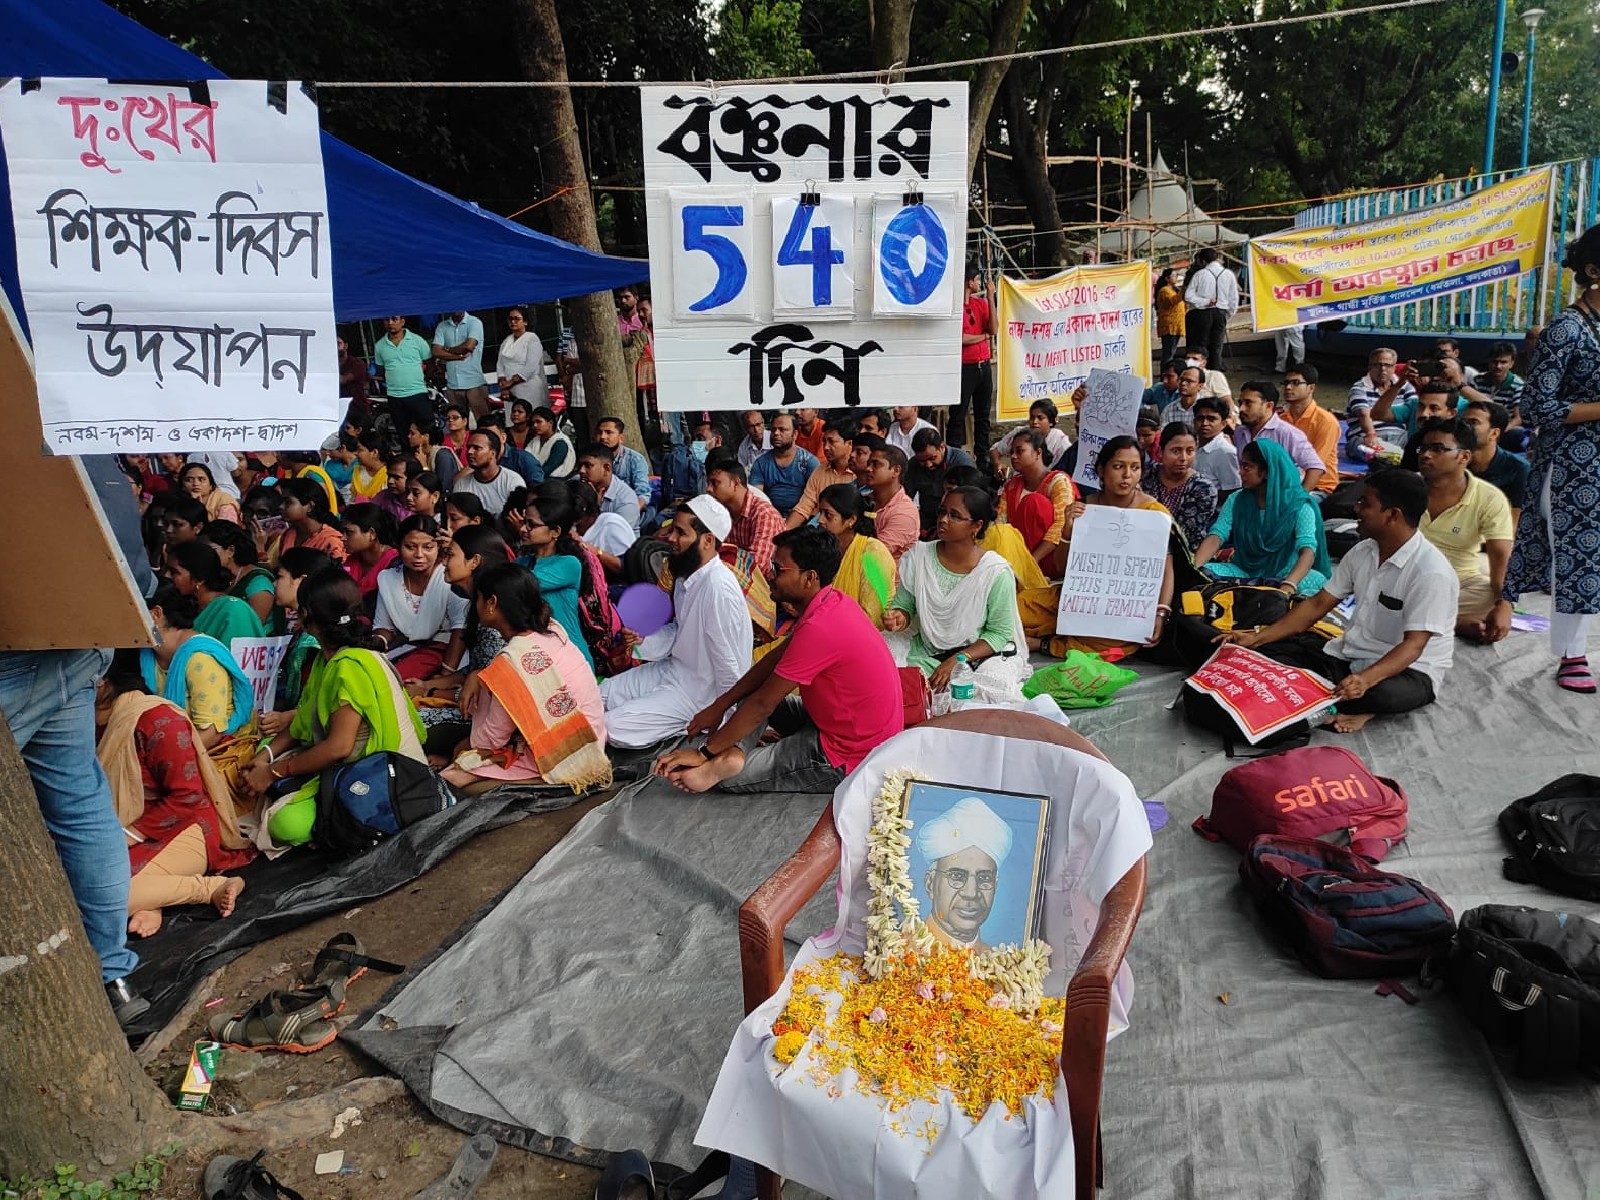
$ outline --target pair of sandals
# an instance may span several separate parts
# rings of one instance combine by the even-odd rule
[[[721,1189],[707,1197],[707,1200],[757,1200],[756,1165],[748,1160],[733,1158],[725,1152],[714,1151],[692,1171],[660,1184],[656,1182],[650,1162],[641,1151],[631,1150],[614,1156],[608,1164],[595,1192],[595,1200],[691,1200],[719,1179],[724,1181]]]
[[[316,955],[309,978],[290,988],[273,990],[241,1014],[212,1016],[207,1028],[212,1039],[231,1049],[246,1051],[275,1051],[291,1053],[313,1053],[333,1042],[339,1031],[333,1020],[345,1009],[347,986],[371,969],[396,975],[404,969],[401,965],[370,956],[354,933],[345,932],[335,935]]]
[[[222,1154],[207,1164],[202,1181],[202,1200],[305,1200],[300,1193],[279,1181],[262,1163],[265,1151],[259,1151],[251,1160]],[[469,1139],[459,1150],[449,1172],[415,1195],[411,1200],[468,1200],[488,1174],[497,1154],[498,1146],[491,1136],[479,1134]]]
[[[1557,685],[1565,690],[1581,694],[1594,694],[1597,690],[1597,685],[1586,656],[1563,657],[1559,663],[1556,679]]]

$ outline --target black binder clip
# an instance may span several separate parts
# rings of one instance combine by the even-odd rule
[[[820,207],[820,194],[816,189],[815,181],[808,178],[799,198],[799,204],[804,207]]]

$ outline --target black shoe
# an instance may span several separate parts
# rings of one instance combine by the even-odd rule
[[[125,977],[105,983],[105,992],[120,1027],[125,1031],[150,1009],[149,1002],[129,985]]]

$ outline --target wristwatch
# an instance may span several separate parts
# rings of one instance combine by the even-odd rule
[[[715,758],[715,754],[709,750],[708,745],[702,744],[697,748],[707,762]]]

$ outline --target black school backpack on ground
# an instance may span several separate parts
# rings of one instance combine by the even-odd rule
[[[1600,900],[1600,777],[1572,774],[1559,778],[1532,795],[1513,802],[1499,814],[1498,824],[1512,854],[1503,861],[1503,873],[1511,881],[1532,883],[1566,895],[1588,900]]]
[[[1242,880],[1266,919],[1315,973],[1330,978],[1400,978],[1418,971],[1426,961],[1448,948],[1456,926],[1450,909],[1435,892],[1413,879],[1381,869],[1361,855],[1321,840],[1266,834],[1253,839],[1239,870]]]
[[[1430,974],[1442,973],[1447,987],[1471,1021],[1491,1043],[1515,1049],[1515,1073],[1527,1078],[1557,1077],[1577,1072],[1600,1078],[1600,926],[1577,915],[1518,906],[1487,905],[1464,912],[1454,945],[1441,964],[1430,964]]]
[[[312,839],[319,849],[342,858],[358,854],[418,821],[453,805],[456,798],[439,776],[429,765],[396,752],[376,752],[346,765],[326,769],[320,777]]]

